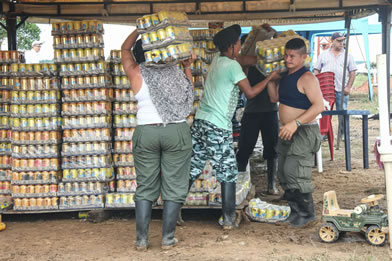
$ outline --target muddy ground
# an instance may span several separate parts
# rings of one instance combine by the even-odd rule
[[[362,234],[348,233],[333,244],[322,243],[318,237],[317,231],[320,224],[323,193],[329,190],[336,190],[340,207],[352,209],[359,204],[362,198],[374,193],[385,193],[384,172],[378,168],[372,151],[375,139],[379,134],[379,121],[369,119],[369,147],[370,169],[362,169],[361,119],[351,119],[352,172],[345,171],[343,142],[340,150],[335,151],[335,161],[330,161],[327,141],[322,143],[324,172],[319,174],[314,167],[313,174],[313,182],[315,186],[314,199],[318,222],[312,226],[302,229],[296,229],[286,226],[252,222],[243,222],[239,229],[225,234],[216,222],[219,217],[219,210],[185,210],[183,216],[186,222],[184,226],[177,228],[177,236],[180,241],[177,247],[167,251],[160,250],[161,230],[161,210],[154,210],[150,230],[150,238],[151,248],[146,252],[142,253],[134,251],[135,235],[135,221],[133,211],[112,212],[113,217],[102,223],[91,223],[77,218],[77,213],[72,213],[57,215],[3,215],[8,228],[0,234],[0,261],[24,260],[212,260],[390,260],[389,242],[385,247],[373,247],[366,242]],[[252,166],[253,182],[256,186],[257,196],[269,201],[274,198],[264,196],[266,178],[263,164],[257,151]],[[363,108],[363,104],[352,101],[349,108]],[[386,200],[381,200],[381,207],[386,208]],[[334,128],[338,122],[334,119]]]

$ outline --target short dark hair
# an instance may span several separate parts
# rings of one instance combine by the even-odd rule
[[[219,50],[222,53],[228,50],[229,47],[236,44],[240,37],[241,33],[241,29],[240,25],[236,24],[233,25],[224,29],[220,31],[214,36],[213,41],[215,45]]]
[[[293,38],[286,43],[285,48],[285,49],[296,50],[300,52],[302,54],[306,54],[306,45],[303,39],[299,38]]]
[[[132,51],[136,61],[136,63],[140,64],[144,62],[145,62],[145,57],[144,55],[145,51],[143,49],[142,44],[142,40],[140,39],[138,40],[137,40],[133,47]]]

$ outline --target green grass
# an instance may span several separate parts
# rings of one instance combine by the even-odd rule
[[[354,81],[353,85],[354,89],[358,88],[359,87],[365,82],[369,81],[368,80],[367,74],[357,74]]]

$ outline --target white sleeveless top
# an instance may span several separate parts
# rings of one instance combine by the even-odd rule
[[[151,99],[151,98],[148,87],[143,79],[141,88],[137,94],[135,96],[138,102],[137,120],[137,124],[140,125],[163,123],[163,122],[157,111],[157,110]]]

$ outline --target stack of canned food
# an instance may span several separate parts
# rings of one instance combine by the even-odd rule
[[[96,20],[87,20],[83,21],[78,21],[55,23],[52,24],[53,46],[55,50],[54,55],[54,61],[59,63],[62,62],[91,62],[103,60],[104,56],[103,47],[104,47],[103,38],[103,23]]]
[[[186,200],[185,205],[198,206],[209,205],[210,198],[210,194],[215,195],[214,191],[217,186],[217,183],[215,173],[212,168],[212,167],[208,161],[202,173],[197,180],[194,181],[190,189]]]
[[[48,76],[48,77],[57,75],[57,65],[53,64],[32,64],[16,63],[12,63],[11,65],[10,63],[8,70],[9,70],[9,74],[15,77],[21,76],[24,77],[28,76],[35,77]]]
[[[256,43],[256,52],[258,59],[257,65],[256,66],[260,72],[266,75],[270,74],[271,72],[279,70],[284,71],[286,70],[286,67],[284,59],[285,51],[285,44],[291,39],[296,38],[300,38],[304,40],[307,46],[307,52],[309,52],[309,41],[299,36],[299,35],[294,34],[292,35],[288,35],[284,37],[279,37],[271,40],[267,40],[261,41]],[[306,62],[309,63],[310,61],[310,57],[309,55]]]
[[[89,21],[71,22],[53,26],[53,30],[55,46],[55,57],[63,57],[59,61],[66,62],[59,65],[60,71],[62,94],[62,102],[63,128],[62,161],[63,177],[59,195],[61,196],[59,205],[60,209],[100,207],[104,206],[104,195],[107,187],[106,183],[114,178],[114,171],[112,167],[112,138],[111,134],[112,120],[112,110],[113,90],[111,86],[111,80],[106,69],[110,67],[105,64],[103,53],[102,23],[94,20]]]
[[[9,63],[16,63],[20,61],[22,54],[16,51],[0,51],[0,66],[2,70],[0,77],[0,147],[0,203],[5,202],[10,203],[11,199],[11,180],[12,176],[11,165],[11,136],[10,117],[10,113],[11,93],[12,87],[10,83],[9,73],[6,72],[9,70]]]
[[[58,79],[55,77],[49,77],[38,70],[44,66],[33,64],[34,71],[21,70],[9,80],[13,88],[11,95],[11,102],[12,152],[12,194],[15,210],[29,210],[52,209],[58,208],[57,199],[57,179],[60,166],[58,145],[60,141],[61,134],[58,128],[61,126],[60,107],[60,96]],[[26,69],[32,65],[25,65]],[[18,67],[24,67],[19,64]]]
[[[141,34],[143,49],[147,50],[145,53],[146,64],[152,66],[170,64],[176,63],[177,61],[189,58],[191,54],[191,45],[192,37],[190,34],[188,29],[189,23],[188,19],[185,13],[175,12],[162,11],[151,15],[146,15],[138,19],[137,20],[137,29]]]
[[[217,49],[213,42],[213,37],[222,29],[200,29],[196,30],[191,30],[190,32],[193,38],[194,43],[194,47],[202,48],[204,49],[203,53],[204,53],[201,57],[204,62],[208,64],[210,64],[215,56],[218,50]],[[207,69],[208,71],[208,65],[207,67],[206,65]]]
[[[106,207],[126,207],[133,206],[133,194],[136,189],[136,173],[133,165],[132,142],[133,131],[136,126],[136,120],[137,104],[130,86],[129,82],[122,69],[121,60],[121,52],[118,50],[112,50],[110,53],[111,72],[113,81],[114,91],[114,102],[113,104],[114,126],[113,160],[116,171],[116,178],[109,183],[109,190],[112,194],[107,194]]]

